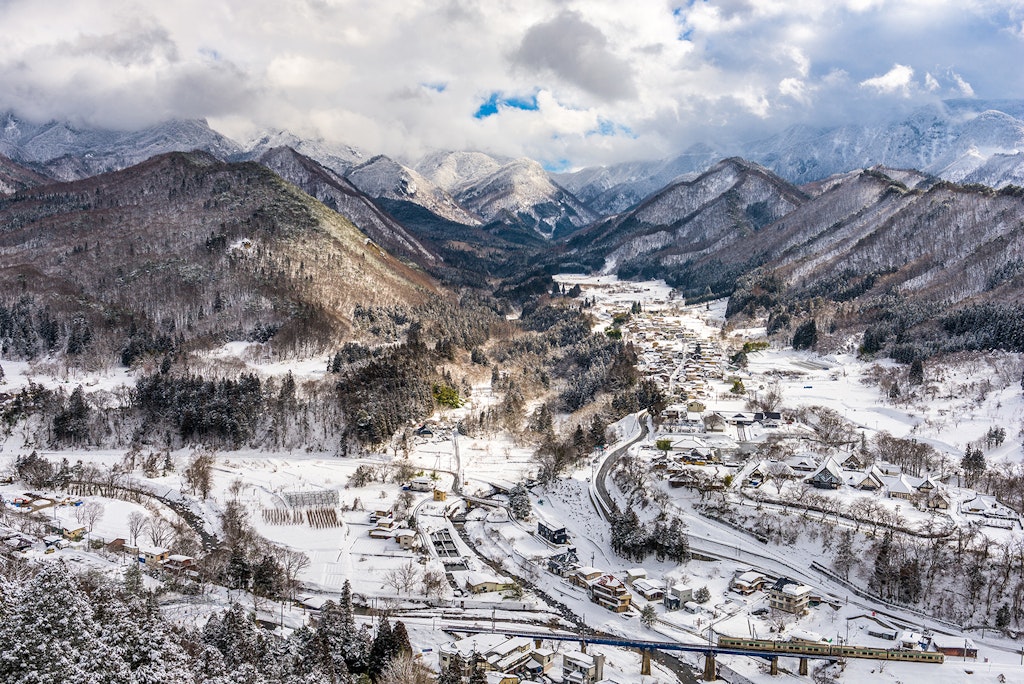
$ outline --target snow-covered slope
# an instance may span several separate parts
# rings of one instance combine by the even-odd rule
[[[595,212],[601,215],[620,213],[637,204],[655,192],[675,182],[692,179],[726,155],[706,145],[700,144],[692,147],[682,154],[666,160],[628,162],[602,167],[591,167],[574,172],[554,175],[555,181],[571,192]]]
[[[372,197],[404,201],[416,204],[445,219],[466,225],[480,225],[480,219],[463,208],[450,194],[438,187],[420,174],[383,155],[378,155],[348,171],[346,177],[353,185]]]
[[[498,221],[528,225],[546,238],[566,233],[592,222],[598,217],[569,192],[552,182],[546,171],[535,161],[523,158],[506,164],[458,193],[456,198],[464,205],[489,221]]]
[[[425,246],[389,215],[374,204],[372,200],[354,186],[347,180],[328,168],[288,147],[270,149],[258,158],[259,162],[350,220],[366,235],[393,254],[412,259],[418,263],[427,264],[437,262],[440,258]]]
[[[35,170],[18,163],[0,154],[0,195],[13,193],[23,189],[52,182],[53,180]]]
[[[302,138],[284,130],[266,131],[248,142],[242,158],[258,160],[268,152],[277,148],[287,147],[302,155],[311,159],[339,174],[364,161],[364,153],[351,145],[329,143],[320,138],[311,139]]]
[[[1015,103],[993,103],[981,101],[959,101],[919,108],[902,119],[870,125],[850,125],[828,128],[818,128],[800,125],[792,127],[781,133],[745,146],[742,156],[759,162],[790,181],[800,183],[817,180],[834,174],[881,164],[897,168],[914,168],[957,182],[962,181],[996,154],[1013,154],[1024,149],[1024,121]],[[993,186],[1001,186],[1010,181],[990,175]]]
[[[498,170],[509,159],[499,159],[493,156],[479,152],[436,151],[427,155],[415,165],[415,170],[444,190],[453,194]]]
[[[160,154],[175,151],[203,150],[223,160],[242,151],[237,144],[211,129],[204,120],[171,120],[136,131],[116,131],[77,127],[67,122],[53,121],[43,124],[33,124],[8,113],[0,117],[0,153],[17,161],[39,162],[44,164],[54,176],[62,180],[72,180],[104,172],[128,167]]]

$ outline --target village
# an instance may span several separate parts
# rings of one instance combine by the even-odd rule
[[[247,511],[252,527],[274,547],[293,549],[308,558],[286,577],[293,600],[277,604],[252,602],[262,622],[285,630],[316,619],[317,610],[349,580],[368,621],[382,611],[406,620],[422,658],[441,671],[457,651],[467,664],[475,655],[486,662],[491,684],[549,681],[587,684],[717,676],[729,681],[767,681],[781,670],[805,675],[815,648],[867,649],[810,665],[829,664],[834,676],[864,674],[887,658],[886,675],[908,677],[942,657],[961,674],[988,658],[1009,674],[1019,673],[1019,652],[990,631],[986,640],[961,620],[908,608],[864,581],[871,568],[837,567],[834,542],[823,548],[823,538],[848,533],[862,552],[891,533],[905,539],[970,534],[969,543],[1017,544],[1022,520],[1009,506],[962,483],[955,455],[964,446],[917,434],[935,447],[943,472],[916,471],[874,456],[863,447],[884,429],[903,436],[906,417],[878,404],[877,392],[853,377],[853,366],[804,354],[771,352],[751,330],[722,333],[720,303],[686,308],[663,284],[589,281],[565,276],[596,301],[597,329],[616,326],[639,353],[642,373],[657,382],[669,401],[660,413],[627,416],[609,428],[615,439],[566,477],[549,484],[536,483],[531,455],[520,445],[458,435],[453,414],[418,428],[402,469],[381,454],[341,460],[312,455],[231,454],[217,464],[209,501],[235,501]],[[183,484],[179,468],[157,477],[131,480],[105,492],[28,492],[12,479],[0,485],[6,506],[0,536],[9,552],[42,559],[62,557],[103,567],[137,563],[156,581],[197,596],[191,610],[223,602],[229,593],[209,582],[210,562],[199,548],[174,548],[174,529],[204,510]],[[687,562],[651,556],[638,563],[611,551],[611,509],[636,510],[640,524],[655,525],[663,514],[681,519],[689,548]],[[734,652],[785,642],[790,651],[757,658],[722,653],[708,665],[712,645],[735,642]],[[805,408],[819,405],[845,411],[849,425],[823,440],[821,415]],[[651,659],[655,641],[694,650]],[[121,455],[93,453],[95,463],[113,465]],[[635,302],[640,310],[616,324],[612,321]],[[745,367],[731,360],[739,350],[748,358]]]

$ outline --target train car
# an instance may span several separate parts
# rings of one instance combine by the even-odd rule
[[[718,647],[775,653],[780,655],[857,658],[929,663],[944,663],[944,655],[940,652],[875,648],[863,646],[843,645],[797,641],[778,641],[731,637],[720,635],[718,641]]]

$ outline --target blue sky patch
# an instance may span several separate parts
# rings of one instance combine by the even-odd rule
[[[421,86],[430,90],[434,91],[438,93],[443,93],[447,88],[447,83],[441,82],[422,82]]]
[[[478,119],[483,119],[498,113],[499,109],[503,107],[512,108],[529,111],[534,111],[539,108],[535,94],[527,97],[514,96],[508,97],[498,92],[493,92],[490,96],[478,109],[473,116]]]

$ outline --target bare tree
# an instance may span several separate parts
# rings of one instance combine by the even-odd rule
[[[131,545],[137,547],[138,545],[138,537],[145,528],[148,522],[148,516],[136,511],[129,514],[127,519],[129,535],[131,541]]]
[[[308,556],[304,553],[287,547],[279,546],[274,547],[276,556],[284,571],[290,598],[294,599],[294,591],[297,585],[297,577],[304,570],[310,566],[311,562]]]
[[[198,494],[203,498],[207,498],[212,485],[212,467],[215,461],[215,453],[207,450],[197,450],[192,454],[190,462],[184,473],[186,482],[192,490],[193,495]]]
[[[155,547],[164,547],[173,538],[174,532],[173,526],[164,517],[156,516],[149,520],[147,525],[148,537],[151,543]]]
[[[420,580],[420,572],[418,567],[414,560],[410,559],[406,563],[387,571],[384,576],[384,581],[385,585],[394,588],[397,593],[410,593],[412,589]]]
[[[389,661],[383,669],[377,680],[378,684],[430,684],[436,680],[433,673],[425,663],[412,659],[407,653]]]
[[[422,578],[422,587],[424,595],[439,599],[443,596],[447,585],[447,581],[443,572],[437,568],[427,568],[424,572]]]
[[[86,527],[87,532],[91,532],[95,525],[102,516],[105,510],[103,504],[97,501],[89,501],[77,507],[75,512],[76,520],[81,524]]]

